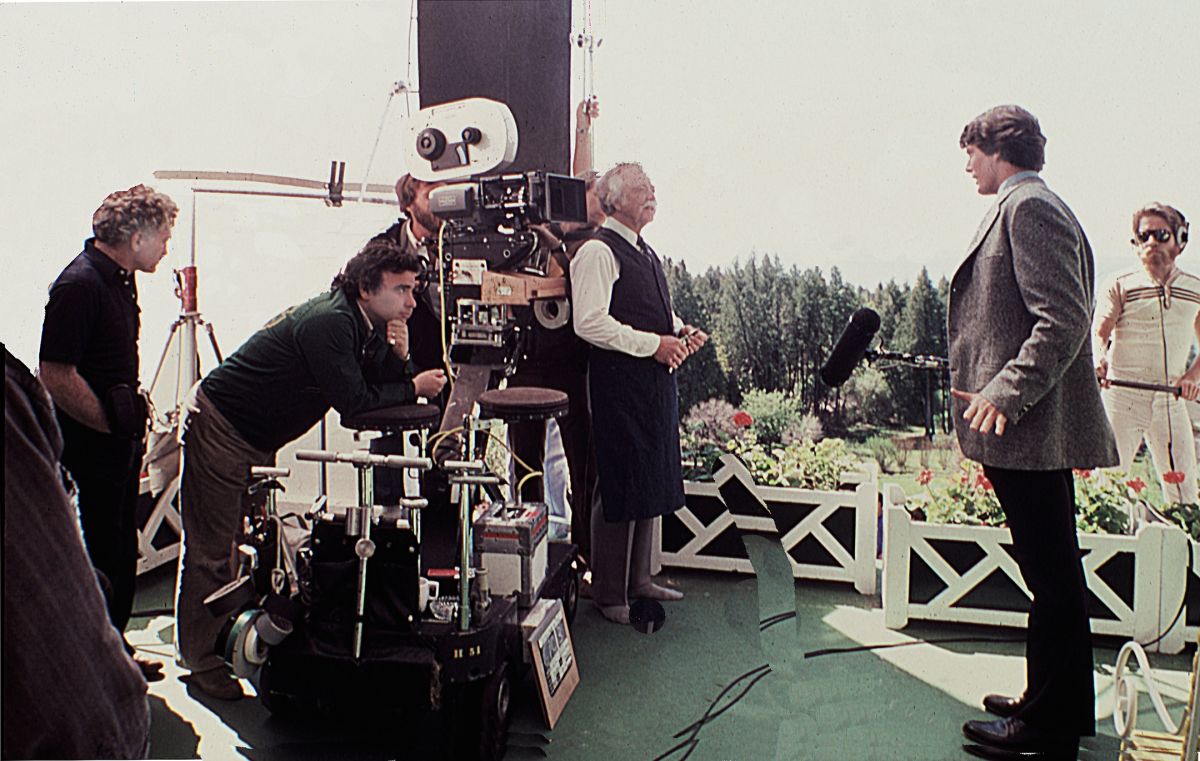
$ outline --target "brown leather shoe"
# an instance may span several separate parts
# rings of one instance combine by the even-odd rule
[[[1015,698],[998,694],[989,694],[984,697],[982,703],[984,710],[994,715],[1004,718],[1010,717],[1016,715],[1024,707],[1023,696]]]
[[[207,695],[220,700],[233,701],[246,697],[239,681],[226,666],[222,666],[215,669],[199,672],[195,672],[180,678],[191,687],[195,688]]]
[[[1076,759],[1078,753],[1079,739],[1078,735],[1059,735],[1047,734],[1029,725],[1019,718],[1011,717],[992,721],[969,720],[962,727],[963,734],[983,751],[992,753],[985,758],[1009,758],[1014,752],[1050,760]],[[973,750],[967,752],[977,753]]]

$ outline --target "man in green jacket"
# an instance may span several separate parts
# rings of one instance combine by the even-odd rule
[[[183,548],[176,601],[176,641],[181,661],[190,671],[189,684],[218,699],[234,700],[244,696],[239,682],[213,651],[222,622],[208,613],[202,601],[233,579],[232,551],[245,508],[246,487],[250,466],[274,464],[276,450],[311,429],[332,407],[342,415],[415,402],[417,397],[436,397],[446,380],[442,369],[417,373],[409,356],[407,321],[412,314],[419,261],[389,241],[372,241],[343,268],[329,291],[280,314],[252,337],[193,388],[183,426],[184,460],[181,493]]]

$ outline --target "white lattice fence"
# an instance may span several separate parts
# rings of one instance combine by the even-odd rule
[[[667,566],[754,573],[741,538],[747,532],[780,540],[791,562],[794,577],[851,582],[862,595],[876,593],[875,552],[878,528],[877,517],[878,491],[877,469],[869,463],[861,471],[847,474],[839,491],[822,491],[757,485],[738,458],[726,454],[713,483],[685,482],[686,507],[663,519],[661,561]]]
[[[1029,595],[1013,555],[1009,530],[990,527],[931,524],[912,520],[903,506],[903,492],[894,484],[884,488],[885,532],[883,599],[885,625],[900,629],[913,619],[1021,627],[1027,622]],[[1179,652],[1186,638],[1182,621],[1177,615],[1183,596],[1187,541],[1181,530],[1165,525],[1146,525],[1134,536],[1079,533],[1088,596],[1088,607],[1093,633],[1126,637],[1145,643],[1160,638],[1155,646],[1165,652]]]

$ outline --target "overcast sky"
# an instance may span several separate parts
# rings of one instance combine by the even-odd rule
[[[976,195],[956,140],[965,122],[992,105],[1015,101],[1037,114],[1048,137],[1045,177],[1076,211],[1092,241],[1101,275],[1135,263],[1127,245],[1130,211],[1157,198],[1200,218],[1200,2],[1177,0],[1137,13],[1129,2],[729,2],[593,1],[603,43],[596,55],[596,87],[602,103],[596,150],[600,169],[618,160],[641,160],[657,185],[660,213],[646,234],[660,252],[700,270],[758,252],[777,254],[785,264],[840,268],[847,279],[861,285],[911,280],[924,265],[935,278],[951,275],[990,200]],[[3,339],[20,358],[34,363],[47,286],[88,237],[91,213],[110,190],[152,180],[155,169],[241,170],[324,178],[334,157],[348,162],[347,178],[361,179],[393,81],[408,80],[408,3],[252,3],[0,4],[0,155],[3,226]],[[314,204],[204,198],[199,199],[197,256],[201,271],[201,307],[228,353],[269,316],[321,289],[366,236],[388,224],[395,210],[383,207],[330,209]],[[169,270],[185,263],[190,247],[190,182],[159,182],[184,208],[169,257],[155,276],[139,278],[143,310],[143,377],[148,383],[176,311]],[[390,184],[404,170],[399,141],[405,107],[395,101],[369,179]]]

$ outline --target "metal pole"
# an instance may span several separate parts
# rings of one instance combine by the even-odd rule
[[[365,601],[367,589],[367,568],[368,562],[374,551],[374,545],[370,538],[372,518],[373,490],[373,468],[369,465],[358,467],[359,489],[359,505],[357,509],[360,526],[358,540],[355,545],[355,551],[358,556],[358,569],[357,592],[353,655],[356,661],[361,657],[365,612]]]
[[[472,529],[470,497],[469,493],[471,484],[460,482],[459,517],[461,531],[459,573],[459,629],[466,632],[470,626],[469,578],[471,569]],[[475,449],[475,420],[469,417],[466,421],[466,449],[463,456],[466,461],[473,457]]]

